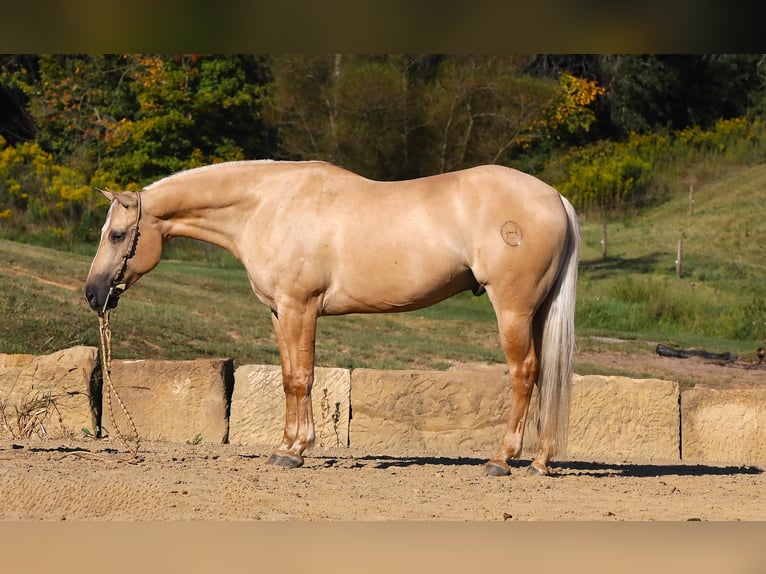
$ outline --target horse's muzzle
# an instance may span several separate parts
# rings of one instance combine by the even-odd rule
[[[90,283],[84,287],[84,298],[92,310],[101,313],[116,307],[119,301],[119,296],[124,289],[108,287],[104,288],[103,286]]]

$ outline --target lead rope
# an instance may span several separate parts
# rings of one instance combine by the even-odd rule
[[[134,421],[127,408],[120,397],[111,379],[111,331],[109,318],[110,314],[109,304],[112,297],[119,298],[119,294],[125,289],[124,284],[117,284],[122,281],[127,265],[128,260],[135,254],[139,233],[138,229],[141,216],[141,197],[140,192],[137,196],[137,214],[129,245],[122,259],[120,269],[116,274],[108,293],[102,309],[99,313],[100,359],[102,382],[106,380],[106,394],[110,418],[114,426],[115,434],[124,447],[128,449],[130,457],[117,460],[135,464],[142,460],[138,455],[140,447],[140,438]],[[114,415],[112,404],[112,393],[114,395],[127,418],[133,434],[134,442],[132,447],[120,430]],[[101,460],[106,460],[106,458],[89,452],[75,451],[65,454]]]
[[[102,377],[106,384],[107,403],[111,420],[114,426],[115,434],[120,441],[129,451],[131,457],[125,462],[138,462],[139,459],[138,454],[140,446],[140,438],[134,421],[113,384],[111,377],[111,330],[109,320],[110,311],[106,310],[103,314],[99,314],[99,324],[101,351],[101,363]],[[112,395],[113,393],[119,405],[129,421],[130,426],[134,439],[134,444],[131,446],[126,438],[120,430],[114,415],[112,404]]]
[[[128,450],[130,454],[129,462],[139,462],[138,452],[140,447],[140,438],[134,420],[120,397],[111,379],[111,335],[109,302],[113,295],[118,298],[125,285],[115,285],[122,282],[128,261],[135,253],[139,234],[139,225],[142,212],[141,197],[140,193],[136,195],[137,209],[136,220],[131,233],[131,239],[122,260],[120,271],[116,274],[106,298],[103,309],[99,314],[99,326],[101,359],[102,381],[106,381],[106,394],[110,418],[114,427],[115,434],[119,440]],[[128,420],[134,439],[134,443],[132,447],[120,430],[114,415],[112,403],[112,395],[113,393],[118,403]]]
[[[125,285],[116,285],[122,281],[129,260],[135,253],[139,235],[139,225],[142,211],[141,200],[141,193],[136,195],[137,203],[137,213],[128,247],[122,259],[120,270],[116,274],[106,298],[103,309],[99,313],[99,326],[102,381],[106,382],[106,394],[110,418],[114,427],[115,434],[120,441],[128,450],[131,458],[124,460],[135,463],[139,461],[138,453],[140,448],[140,438],[134,421],[127,408],[120,397],[111,379],[111,342],[110,313],[109,304],[112,297],[118,298],[120,293],[125,289]],[[120,430],[114,415],[112,403],[112,394],[114,395],[118,403],[128,420],[134,439],[134,443],[132,447]]]

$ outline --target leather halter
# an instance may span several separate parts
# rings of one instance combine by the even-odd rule
[[[121,293],[125,291],[126,285],[123,281],[125,272],[127,268],[128,261],[135,255],[139,237],[139,225],[141,217],[141,192],[136,193],[137,201],[137,212],[136,219],[131,231],[131,237],[125,252],[121,260],[120,268],[111,281],[110,288],[102,308],[99,312],[99,316],[104,316],[110,308],[116,307]]]

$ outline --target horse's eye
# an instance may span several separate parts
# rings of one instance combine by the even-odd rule
[[[118,242],[125,238],[126,233],[123,231],[112,231],[110,234],[110,240],[114,242]]]

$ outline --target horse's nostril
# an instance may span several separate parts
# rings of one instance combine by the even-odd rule
[[[95,290],[90,286],[86,286],[85,291],[85,298],[87,302],[92,306],[90,307],[95,307],[97,302],[97,296]]]

